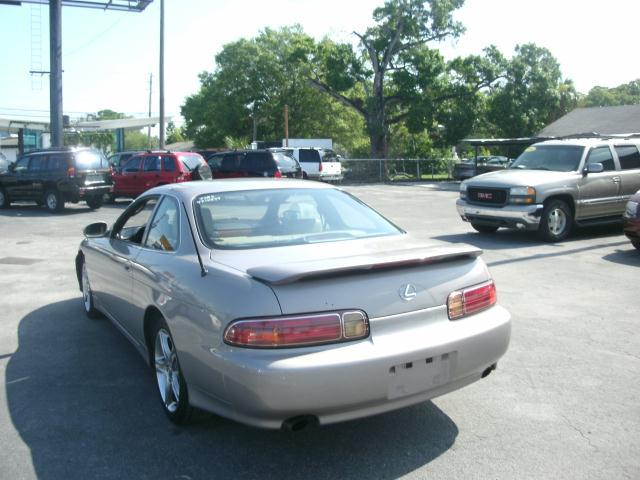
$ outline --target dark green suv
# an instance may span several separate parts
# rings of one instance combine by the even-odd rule
[[[63,210],[65,202],[77,203],[84,200],[91,209],[96,209],[102,206],[104,195],[112,191],[112,184],[108,162],[100,151],[84,148],[63,148],[40,150],[27,153],[10,166],[8,171],[0,174],[0,208],[8,208],[13,201],[34,201],[40,205],[44,204],[50,212],[59,212]]]

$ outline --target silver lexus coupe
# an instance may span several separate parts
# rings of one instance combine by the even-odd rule
[[[86,226],[75,263],[85,311],[90,318],[103,315],[110,319],[149,362],[165,413],[175,424],[187,421],[195,407],[257,427],[296,430],[312,424],[328,424],[372,415],[419,403],[462,387],[488,375],[508,348],[511,324],[509,312],[496,304],[496,288],[478,249],[465,246],[430,245],[418,241],[348,193],[327,184],[301,180],[245,179],[195,182],[167,185],[149,190],[132,202],[111,228],[101,222]]]

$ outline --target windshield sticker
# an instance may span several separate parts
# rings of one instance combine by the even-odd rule
[[[206,196],[199,197],[196,201],[197,205],[201,205],[205,203],[210,203],[217,202],[221,200],[221,197],[216,195],[204,195]]]
[[[531,152],[536,151],[536,148],[533,146],[531,146],[527,148],[526,147],[525,152]]]

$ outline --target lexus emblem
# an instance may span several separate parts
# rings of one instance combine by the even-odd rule
[[[404,284],[400,287],[399,291],[399,295],[403,300],[408,302],[414,299],[417,295],[417,290],[414,284]]]

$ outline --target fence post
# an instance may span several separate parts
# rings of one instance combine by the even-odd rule
[[[417,178],[417,181],[419,181],[421,180],[420,167],[420,160],[418,159],[416,159]]]
[[[383,181],[383,172],[382,163],[382,159],[378,159],[379,165],[379,177],[381,184]]]

